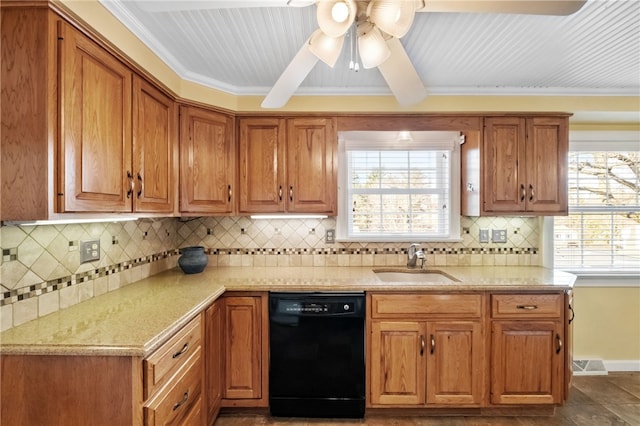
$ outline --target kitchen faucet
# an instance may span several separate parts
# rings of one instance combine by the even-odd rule
[[[420,268],[423,269],[424,268],[425,258],[424,252],[421,249],[419,244],[414,243],[409,246],[407,254],[408,255],[407,268],[416,268],[417,264],[417,260],[420,259],[421,263],[420,264]]]

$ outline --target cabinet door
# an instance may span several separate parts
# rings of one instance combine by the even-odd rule
[[[524,145],[526,134],[525,119],[516,117],[495,117],[485,119],[483,150],[484,176],[484,212],[514,212],[523,211],[525,207],[526,190],[523,178],[520,174],[519,165],[524,165],[525,156]]]
[[[371,326],[370,367],[370,400],[373,405],[423,405],[425,401],[425,341],[424,324],[419,322],[402,322],[372,321]]]
[[[140,78],[136,77],[133,81],[133,171],[136,188],[133,200],[133,211],[172,213],[174,209],[175,198],[177,185],[174,172],[177,168],[175,162],[177,158],[177,119],[174,102],[151,85]]]
[[[436,322],[427,324],[427,403],[463,406],[478,406],[483,402],[484,370],[484,349],[482,331],[482,325],[478,322]]]
[[[205,344],[205,380],[206,424],[211,425],[215,419],[220,408],[221,404],[223,381],[223,313],[221,308],[222,300],[218,300],[211,305],[205,312],[205,334],[204,338]]]
[[[181,106],[180,111],[180,211],[186,213],[204,213],[217,214],[233,212],[233,191],[235,172],[233,126],[232,118],[223,114],[198,108]]]
[[[563,325],[558,321],[541,321],[537,322],[521,321],[493,321],[492,328],[491,402],[495,404],[555,404],[561,402],[562,394],[564,352],[563,343]]]
[[[60,47],[59,54],[59,92],[61,100],[60,122],[61,133],[58,177],[63,194],[59,208],[64,212],[102,211],[119,212],[131,211],[133,175],[131,167],[131,109],[132,73],[128,68],[89,39],[64,22],[59,22]]]
[[[239,211],[250,213],[264,213],[285,212],[285,199],[287,191],[285,179],[285,144],[286,136],[284,119],[270,118],[248,118],[240,120],[239,127],[240,136],[239,141]]]
[[[527,119],[526,161],[525,185],[526,189],[526,210],[541,213],[562,213],[567,214],[568,210],[567,189],[567,177],[568,133],[567,120],[563,118],[556,118],[536,117]]]
[[[224,318],[226,330],[224,345],[225,351],[225,384],[223,398],[228,399],[262,399],[262,345],[261,312],[261,297],[245,297],[233,296],[224,298],[225,304],[225,313]]]
[[[287,179],[288,183],[287,194],[287,210],[291,212],[336,214],[337,186],[336,182],[337,164],[336,156],[337,146],[336,119],[326,118],[297,118],[287,120]]]

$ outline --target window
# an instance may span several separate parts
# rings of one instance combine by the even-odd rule
[[[343,241],[446,241],[459,240],[459,150],[460,134],[456,132],[411,132],[411,140],[399,140],[398,132],[343,132],[340,136],[339,212],[337,238]]]
[[[622,134],[604,136],[595,132],[588,134],[573,132],[570,146],[568,170],[569,216],[554,218],[554,267],[580,272],[617,271],[622,272],[640,270],[640,188],[639,173],[640,143],[637,132],[631,138]]]

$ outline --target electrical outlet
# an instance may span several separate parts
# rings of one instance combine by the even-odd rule
[[[507,230],[505,229],[493,229],[492,232],[492,242],[497,243],[506,243],[507,241]]]
[[[327,229],[325,232],[325,244],[334,244],[335,242],[335,230],[333,229]]]
[[[479,234],[479,242],[482,243],[488,243],[489,241],[489,229],[480,229]]]
[[[99,239],[95,240],[81,241],[80,243],[80,263],[83,263],[100,260],[100,240]]]

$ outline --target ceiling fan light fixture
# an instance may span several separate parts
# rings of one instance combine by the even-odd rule
[[[355,0],[320,0],[317,4],[317,19],[320,29],[327,35],[333,37],[338,37],[344,35],[356,18],[357,6]]]
[[[398,38],[403,37],[409,30],[413,22],[416,10],[416,1],[396,0],[372,0],[367,7],[367,14],[371,22],[384,32]]]
[[[376,26],[369,24],[361,31],[359,29],[358,40],[358,48],[363,67],[367,69],[376,67],[383,63],[390,57],[391,53],[390,49],[380,31]]]
[[[326,34],[321,29],[317,29],[311,36],[309,40],[309,50],[318,58],[331,67],[334,67],[340,55],[344,41],[344,35],[337,37],[332,37]]]

